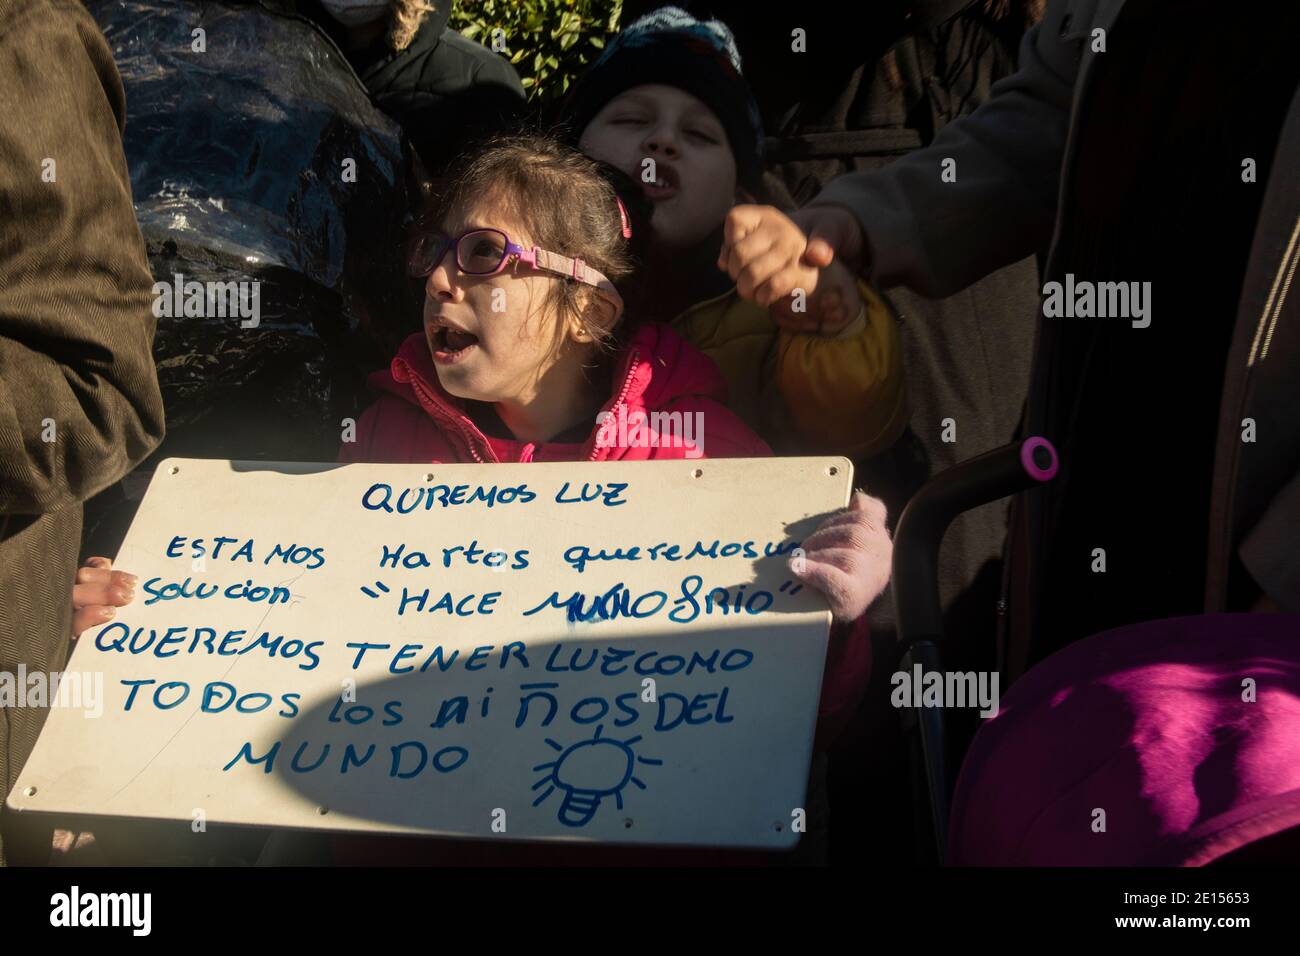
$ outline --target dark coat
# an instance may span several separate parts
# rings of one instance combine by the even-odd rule
[[[158,444],[164,433],[163,407],[151,352],[155,323],[151,308],[152,281],[134,212],[121,139],[125,110],[122,86],[106,41],[82,5],[74,0],[0,0],[0,153],[6,158],[0,165],[0,605],[0,671],[62,669],[69,645],[71,590],[77,566],[84,501],[124,476]],[[43,708],[0,708],[0,788],[6,796],[30,753],[47,713]],[[46,160],[54,160],[54,181],[41,179]]]
[[[1044,281],[1064,282],[1067,274],[1092,281],[1150,282],[1149,327],[1118,319],[1042,319],[1027,426],[1057,443],[1063,469],[1059,480],[1025,498],[1025,547],[1017,557],[1034,602],[1016,614],[1010,662],[1012,672],[1083,636],[1128,623],[1212,611],[1248,611],[1263,594],[1290,611],[1300,610],[1300,575],[1296,574],[1300,531],[1300,432],[1295,425],[1299,353],[1285,279],[1294,264],[1296,146],[1280,135],[1300,79],[1291,41],[1300,27],[1300,8],[1276,8],[1264,30],[1255,10],[1196,0],[1180,3],[1133,0],[1109,12],[1106,53],[1095,55],[1076,81],[1070,143],[1060,175],[1060,211]],[[1243,157],[1256,160],[1255,181],[1243,177]],[[1245,418],[1255,418],[1255,441],[1243,442]],[[1105,571],[1096,564],[1096,549],[1105,551]]]
[[[342,48],[377,106],[400,124],[429,172],[437,176],[471,139],[503,130],[523,114],[525,99],[522,83],[508,58],[446,27],[453,4],[441,1],[426,18],[408,47],[398,52],[391,51],[383,38],[364,50],[348,50],[343,41],[343,29],[325,13],[316,0],[302,0],[298,9],[318,22]]]

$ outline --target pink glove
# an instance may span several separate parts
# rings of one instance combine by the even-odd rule
[[[789,558],[790,571],[802,581],[823,594],[829,602],[835,622],[850,622],[860,617],[889,582],[893,547],[886,526],[886,508],[882,501],[857,489],[847,509],[830,516],[802,544],[804,555]]]

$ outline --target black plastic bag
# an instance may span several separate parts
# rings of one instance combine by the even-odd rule
[[[354,408],[365,364],[373,368],[404,330],[382,325],[399,314],[405,286],[400,266],[401,227],[406,208],[400,129],[371,104],[363,86],[332,42],[308,20],[255,5],[139,0],[116,0],[89,5],[112,49],[125,86],[128,110],[125,144],[136,209],[156,279],[171,285],[179,272],[189,282],[260,282],[260,323],[248,329],[248,319],[160,317],[155,351],[167,406],[169,442],[184,443],[185,453],[210,457],[297,458],[308,447],[332,458],[338,447],[341,412]],[[227,423],[231,429],[203,429],[202,438],[189,432],[206,421]],[[345,160],[355,162],[355,182],[345,182]],[[251,409],[251,419],[233,413],[238,407]]]
[[[401,268],[401,235],[407,209],[402,136],[397,125],[371,104],[365,89],[335,44],[312,21],[266,4],[141,0],[87,3],[109,42],[125,87],[127,108],[125,146],[135,205],[154,275],[160,283],[236,283],[244,313],[220,316],[209,298],[205,316],[172,315],[172,296],[159,296],[155,354],[167,417],[167,437],[135,474],[146,477],[160,458],[172,455],[276,460],[333,460],[346,418],[355,418],[366,401],[364,374],[380,366],[404,335],[418,328],[419,312]],[[134,498],[140,477],[124,483]]]

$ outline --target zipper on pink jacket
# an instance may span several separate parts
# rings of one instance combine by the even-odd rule
[[[623,404],[630,389],[639,356],[639,350],[633,349],[631,353],[627,372],[618,395],[603,407],[602,411],[607,412]],[[600,451],[596,437],[592,437],[593,449],[587,460],[591,462],[595,461]]]
[[[407,368],[410,383],[424,406],[430,409],[442,420],[454,425],[466,442],[468,448],[476,463],[486,463],[480,456],[475,447],[476,439],[475,430],[471,431],[466,428],[463,422],[456,417],[450,415],[441,407],[441,403],[424,388],[419,376],[407,363],[403,362],[403,366]]]

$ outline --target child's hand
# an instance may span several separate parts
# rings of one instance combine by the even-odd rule
[[[862,314],[865,304],[852,274],[838,262],[832,262],[828,267],[818,270],[813,287],[804,290],[803,302],[799,303],[793,295],[778,300],[768,309],[776,324],[793,331],[816,334],[830,337],[838,334]],[[801,311],[795,311],[795,304],[801,305]]]
[[[135,597],[134,586],[138,580],[136,576],[125,572],[112,570],[111,560],[103,557],[90,557],[84,566],[78,569],[72,592],[72,602],[74,610],[72,618],[72,632],[75,638],[89,627],[104,623],[112,619],[116,612],[116,608],[130,603]]]
[[[829,602],[835,622],[845,623],[857,619],[884,589],[889,580],[892,560],[892,544],[886,526],[886,510],[883,502],[858,489],[854,494],[848,508],[827,518],[815,532],[802,543],[804,555],[788,559],[790,568],[797,578],[822,593]]]

